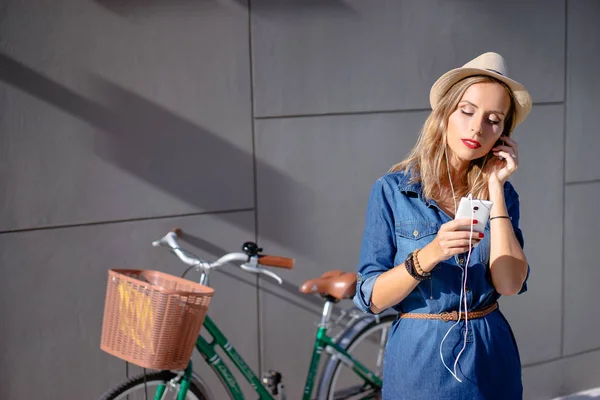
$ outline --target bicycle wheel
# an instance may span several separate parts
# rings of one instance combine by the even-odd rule
[[[169,381],[177,375],[170,371],[160,371],[146,374],[146,376],[140,375],[130,379],[110,390],[101,397],[100,400],[154,400],[156,391],[159,385],[167,385],[167,389],[164,394],[161,400],[176,400],[179,385],[175,388],[168,386]],[[186,400],[211,400],[209,395],[199,385],[193,378],[187,393]]]
[[[369,316],[359,320],[347,329],[340,337],[338,344],[357,360],[364,364],[371,371],[381,378],[383,363],[383,357],[388,334],[392,324],[396,318],[396,314],[381,315],[378,322],[376,317]],[[333,353],[325,365],[321,375],[317,391],[318,400],[365,399],[381,399],[381,388],[375,388],[365,385],[364,380],[345,364]]]

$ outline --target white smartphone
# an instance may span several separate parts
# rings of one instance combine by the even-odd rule
[[[489,218],[493,202],[488,200],[470,199],[464,196],[460,201],[458,209],[456,214],[455,219],[462,219],[464,218],[478,220],[477,224],[473,225],[473,231],[483,233]],[[461,228],[461,230],[470,231],[470,227]]]

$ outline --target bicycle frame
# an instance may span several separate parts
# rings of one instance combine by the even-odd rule
[[[260,400],[275,400],[268,389],[254,373],[210,317],[206,316],[203,323],[203,331],[211,335],[212,339],[210,343],[200,335],[197,339],[196,348],[203,357],[227,387],[234,400],[243,400],[244,396],[237,381],[224,361],[216,352],[216,346],[220,347],[258,394]],[[336,343],[335,339],[327,335],[333,304],[338,301],[329,297],[324,305],[322,317],[316,336],[315,342],[302,400],[310,400],[314,386],[314,382],[323,349],[330,349],[347,366],[363,379],[366,385],[375,388],[381,388],[382,384],[381,379],[370,371],[361,363],[356,360]],[[167,245],[185,264],[202,269],[200,284],[208,285],[209,270],[233,261],[246,261],[241,267],[246,271],[256,273],[262,273],[271,277],[281,283],[281,278],[271,272],[259,267],[256,254],[251,257],[246,253],[230,253],[213,263],[207,263],[181,249],[176,240],[177,236],[182,235],[180,230],[170,231],[163,239],[153,242],[153,246]],[[177,380],[180,385],[177,400],[184,400],[192,379],[192,364],[191,359],[183,374]],[[155,395],[155,400],[161,400],[163,396],[167,386],[162,384],[158,389]]]
[[[237,381],[226,364],[216,352],[214,347],[219,346],[251,385],[259,396],[259,400],[276,400],[250,368],[241,356],[230,343],[211,318],[206,316],[202,328],[211,335],[213,339],[210,343],[200,335],[197,340],[196,347],[203,357],[228,388],[234,400],[243,400],[244,396]],[[351,367],[354,372],[364,380],[365,384],[375,388],[381,388],[382,384],[381,379],[360,362],[356,360],[335,342],[333,338],[327,335],[328,323],[331,313],[332,303],[328,301],[325,305],[322,320],[317,332],[309,369],[307,375],[302,400],[310,400],[314,386],[314,382],[323,350],[330,347],[343,363]],[[182,377],[178,400],[184,400],[192,373],[187,373]],[[156,400],[160,400],[163,392],[159,390],[156,394]],[[191,361],[186,371],[191,371]]]

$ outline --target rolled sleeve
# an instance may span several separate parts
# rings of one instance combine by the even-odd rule
[[[373,314],[371,310],[371,300],[373,288],[378,275],[394,267],[393,266],[396,249],[394,226],[394,217],[392,209],[392,190],[381,177],[374,185],[371,191],[365,219],[365,225],[358,268],[356,293],[353,299],[354,304],[363,312]]]
[[[369,277],[363,280],[361,275],[359,272],[357,279],[357,288],[356,293],[353,299],[353,303],[361,310],[368,313],[372,313],[371,309],[371,298],[374,285],[376,280],[380,273],[376,273]]]
[[[524,248],[524,238],[523,233],[519,226],[520,218],[520,206],[518,193],[515,190],[510,183],[507,183],[507,191],[506,198],[510,200],[508,208],[508,212],[513,228],[516,237],[522,248]],[[517,293],[520,294],[524,293],[528,290],[527,283],[530,273],[530,267],[528,263],[527,269],[527,273],[526,278],[523,284],[521,290]]]

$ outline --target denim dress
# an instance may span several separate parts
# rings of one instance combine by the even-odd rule
[[[522,399],[521,363],[515,338],[507,321],[499,309],[482,318],[468,320],[468,331],[464,322],[415,319],[396,319],[390,330],[385,352],[383,374],[383,399],[437,399],[487,399]],[[376,278],[382,273],[403,263],[408,254],[417,248],[421,249],[434,239],[441,225],[452,219],[432,201],[423,198],[421,183],[409,183],[409,173],[393,172],[379,178],[372,188],[368,205],[357,279],[357,290],[353,301],[362,311],[370,313],[372,291]],[[423,281],[404,299],[393,307],[397,312],[438,314],[442,312],[458,310],[463,277],[462,270],[468,259],[466,300],[469,311],[485,308],[498,300],[500,295],[493,286],[489,268],[490,244],[490,229],[488,221],[484,238],[471,252],[470,257],[465,253],[438,264],[432,271],[432,279]],[[505,199],[516,237],[523,247],[523,237],[519,225],[519,196],[509,182],[504,185]],[[443,366],[441,355],[452,372],[457,355],[463,348],[466,333],[466,347],[460,356],[456,370],[459,381]],[[440,351],[441,341],[453,325],[455,325],[446,338]],[[520,293],[528,289],[525,282]]]

